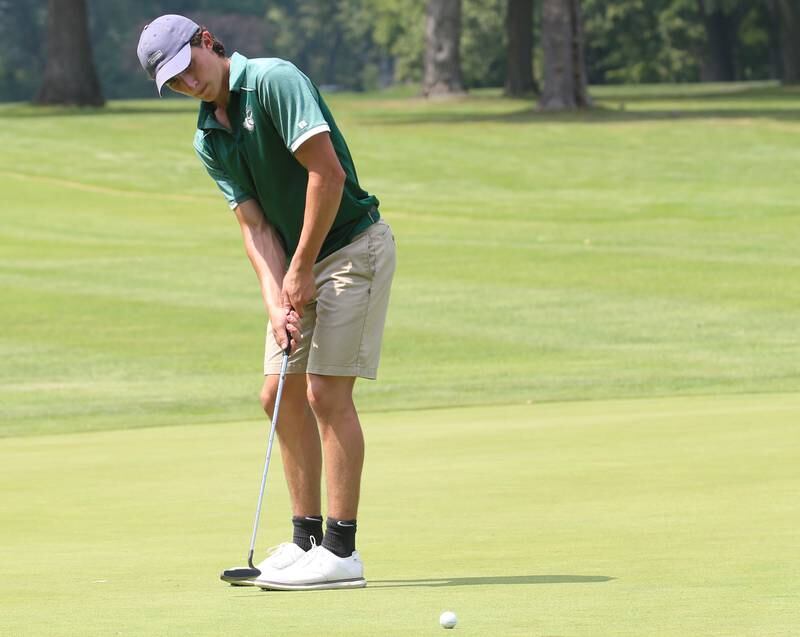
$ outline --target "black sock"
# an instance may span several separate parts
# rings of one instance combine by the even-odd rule
[[[355,550],[356,520],[339,520],[328,516],[326,526],[326,532],[322,544],[323,547],[340,557],[349,557]]]
[[[292,522],[294,527],[293,542],[305,551],[311,550],[312,546],[311,538],[314,538],[316,545],[320,545],[323,539],[322,522],[322,516],[292,516]]]

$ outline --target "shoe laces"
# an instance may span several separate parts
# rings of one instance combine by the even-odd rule
[[[298,567],[303,568],[313,564],[318,561],[321,548],[321,545],[318,545],[313,535],[310,539],[312,546],[295,564]]]
[[[270,556],[280,551],[291,544],[291,543],[287,542],[283,542],[283,543],[271,547],[267,549],[267,555]]]

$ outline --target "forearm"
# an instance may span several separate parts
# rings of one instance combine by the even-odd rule
[[[310,138],[299,147],[295,153],[295,158],[308,172],[305,207],[301,234],[283,283],[282,298],[285,307],[290,307],[302,318],[305,305],[315,298],[316,288],[313,272],[313,267],[319,255],[322,245],[332,226],[340,205],[346,176],[327,133],[320,133]]]
[[[246,253],[258,278],[264,302],[268,311],[281,307],[281,292],[286,266],[286,255],[276,230],[263,217],[260,210],[241,210],[237,209],[237,215],[240,219],[243,240]]]
[[[281,303],[281,288],[286,266],[285,253],[274,229],[265,223],[263,228],[250,234],[246,247],[248,257],[258,277],[264,301],[268,310],[280,307]]]
[[[309,171],[303,226],[297,248],[292,260],[292,265],[299,269],[310,270],[316,261],[324,241],[334,221],[340,205],[344,186],[344,176],[338,172],[322,173]]]

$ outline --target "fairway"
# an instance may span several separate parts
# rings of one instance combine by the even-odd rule
[[[265,317],[255,276],[243,252],[237,223],[191,150],[196,105],[180,99],[114,102],[101,111],[0,105],[0,295],[0,585],[0,637],[122,635],[434,635],[443,609],[458,613],[456,634],[562,636],[795,636],[800,628],[800,508],[800,379],[798,218],[800,147],[800,90],[761,84],[597,88],[594,111],[551,116],[489,90],[437,105],[410,96],[410,89],[364,95],[332,94],[328,100],[351,147],[362,185],[376,193],[397,238],[398,260],[378,382],[356,385],[368,445],[357,541],[366,566],[366,590],[279,594],[223,586],[218,573],[245,560],[267,438],[259,403]],[[290,537],[288,498],[276,452],[257,547],[260,552]]]
[[[797,582],[797,423],[800,395],[621,401],[403,412],[365,416],[368,456],[360,524],[368,588],[349,592],[283,593],[228,587],[217,580],[219,570],[243,561],[263,453],[264,426],[236,423],[0,440],[0,479],[4,492],[2,563],[0,635],[311,635],[323,628],[328,635],[437,635],[439,612],[449,608],[459,615],[458,635],[792,635],[800,622]],[[286,539],[289,503],[282,484],[269,492],[260,550]]]
[[[360,180],[381,197],[381,209],[397,236],[398,260],[379,382],[358,384],[359,405],[370,411],[473,404],[799,390],[800,342],[797,337],[798,278],[796,165],[800,164],[800,94],[795,90],[742,86],[705,96],[611,93],[594,113],[558,116],[538,115],[527,102],[481,95],[453,104],[432,104],[404,97],[332,95],[330,102],[357,160]],[[172,100],[112,103],[104,112],[0,107],[0,186],[4,194],[0,235],[0,289],[8,309],[0,318],[2,435],[251,419],[257,417],[264,316],[256,279],[243,252],[237,223],[190,147],[197,114],[191,101]]]

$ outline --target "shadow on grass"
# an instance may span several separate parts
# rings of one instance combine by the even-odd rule
[[[586,583],[595,583],[611,581],[617,578],[604,576],[556,575],[529,575],[527,576],[500,576],[445,578],[434,578],[399,580],[373,580],[368,582],[368,588],[422,587],[441,587],[464,586],[499,585],[555,584]]]
[[[791,122],[800,121],[800,86],[732,86],[716,85],[707,88],[673,86],[645,90],[634,87],[599,87],[595,96],[596,106],[590,109],[554,113],[539,111],[536,107],[536,98],[532,96],[519,108],[508,110],[513,104],[498,95],[474,95],[449,101],[429,102],[420,98],[396,98],[376,102],[375,106],[361,110],[357,117],[362,123],[385,126],[408,126],[428,124],[446,125],[450,124],[485,123],[515,124],[522,123],[620,123],[676,120],[741,119],[755,119]],[[80,117],[93,116],[181,115],[198,111],[198,101],[188,98],[170,97],[162,100],[153,99],[113,102],[101,108],[40,106],[18,103],[0,105],[0,120],[6,118]]]
[[[473,586],[502,585],[560,584],[579,584],[608,582],[618,578],[605,576],[556,575],[530,575],[526,576],[491,576],[483,577],[431,578],[384,580],[368,580],[367,589],[400,588],[414,588],[423,587],[427,588],[440,587]],[[251,597],[249,590],[244,597]]]
[[[148,104],[146,100],[140,104],[111,105],[104,107],[51,106],[35,106],[28,104],[15,104],[6,106],[0,105],[0,120],[7,118],[34,118],[108,116],[133,115],[148,115],[152,114],[169,115],[191,113],[195,114],[198,112],[199,102],[194,100],[185,100],[173,98],[162,103]]]
[[[612,87],[595,95],[596,105],[591,109],[557,112],[546,112],[538,110],[535,97],[531,97],[526,106],[501,112],[480,107],[491,101],[480,97],[471,97],[460,101],[442,102],[440,107],[433,103],[416,100],[411,110],[390,109],[365,112],[363,118],[367,123],[391,126],[430,124],[495,123],[616,123],[680,120],[735,119],[754,119],[784,121],[800,121],[800,87],[720,87],[703,91],[675,88],[649,93],[634,88]]]
[[[599,101],[647,102],[660,101],[690,101],[701,100],[705,102],[726,101],[726,102],[767,100],[771,102],[797,102],[800,98],[800,85],[779,86],[771,83],[767,86],[759,85],[735,84],[727,84],[704,85],[651,85],[645,89],[629,85],[600,87],[594,90],[590,87],[590,93]]]
[[[619,122],[623,123],[652,121],[726,119],[754,119],[782,121],[800,121],[800,109],[719,109],[660,109],[631,111],[602,105],[589,110],[558,113],[543,112],[530,108],[507,113],[474,113],[430,112],[415,114],[368,115],[363,118],[364,123],[377,125],[396,126],[431,124],[495,123],[507,124],[524,123],[582,123],[586,124]]]

